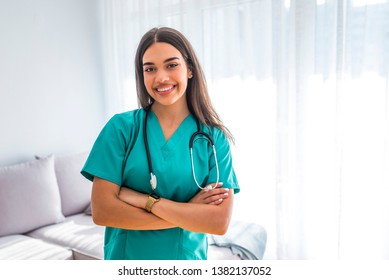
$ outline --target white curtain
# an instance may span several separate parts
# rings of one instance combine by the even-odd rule
[[[269,234],[265,259],[341,259],[362,258],[389,259],[389,114],[389,3],[385,0],[134,0],[105,0],[104,5],[103,47],[106,76],[107,117],[121,110],[137,108],[133,64],[137,44],[144,33],[154,26],[168,26],[176,28],[186,35],[195,48],[205,72],[214,105],[236,138],[236,144],[233,148],[234,163],[242,191],[236,198],[234,218],[253,221],[264,226]]]
[[[387,201],[389,197],[388,132],[389,124],[388,120],[389,30],[389,5],[387,1],[305,1],[286,2],[272,10],[279,13],[278,20],[273,21],[274,47],[277,54],[273,66],[277,68],[274,78],[277,89],[277,209],[277,257],[286,259],[323,258],[389,258],[389,214]]]

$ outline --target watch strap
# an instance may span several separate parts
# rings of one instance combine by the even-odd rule
[[[146,204],[145,209],[147,212],[151,212],[151,210],[154,204],[160,200],[160,196],[158,194],[154,193],[153,193],[148,196],[148,200]]]

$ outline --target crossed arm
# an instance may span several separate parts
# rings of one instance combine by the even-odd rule
[[[233,190],[221,188],[221,184],[213,190],[207,192],[201,191],[194,196],[188,203],[182,203],[162,198],[158,203],[154,204],[151,213],[146,212],[144,208],[148,199],[148,195],[127,188],[123,188],[113,183],[103,179],[95,177],[92,190],[92,213],[93,219],[96,224],[127,229],[144,230],[149,230],[164,229],[178,227],[191,231],[215,234],[224,234],[227,230],[232,211],[233,201]]]

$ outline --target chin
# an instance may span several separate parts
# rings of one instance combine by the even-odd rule
[[[154,102],[155,102],[163,106],[170,106],[178,104],[182,104],[184,100],[185,103],[185,100],[184,95],[179,97],[175,96],[166,96],[154,98]]]

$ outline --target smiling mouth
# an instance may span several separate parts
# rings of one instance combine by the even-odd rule
[[[172,86],[168,86],[155,88],[156,92],[158,92],[160,94],[164,94],[169,93],[177,86],[175,85],[170,85]]]

